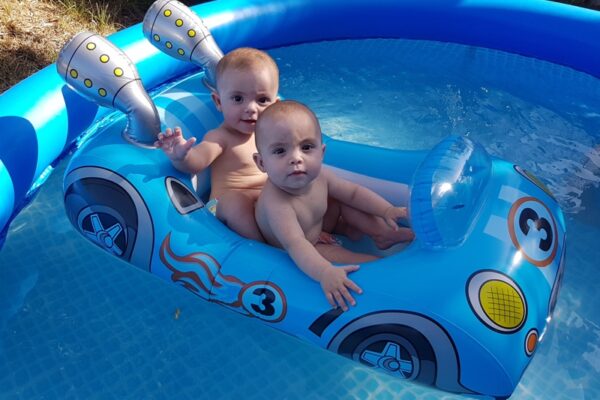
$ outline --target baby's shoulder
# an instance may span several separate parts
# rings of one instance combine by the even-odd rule
[[[263,203],[271,203],[277,206],[283,205],[288,206],[290,203],[290,195],[276,186],[268,179],[265,184],[260,193],[259,197]]]
[[[229,134],[227,130],[221,127],[217,127],[208,131],[203,137],[203,141],[214,142],[222,145],[222,146],[226,145],[229,141]]]
[[[334,183],[339,179],[337,175],[333,172],[327,168],[323,167],[314,181],[315,185],[312,185],[318,187],[321,191],[323,186],[327,187],[332,183]]]

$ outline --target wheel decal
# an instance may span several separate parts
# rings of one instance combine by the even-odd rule
[[[381,369],[388,373],[404,379],[410,379],[414,377],[414,373],[418,368],[418,358],[411,355],[411,351],[406,349],[402,346],[395,342],[387,342],[383,350],[379,352],[368,350],[363,351],[360,358],[373,366],[373,367]]]
[[[127,245],[127,238],[125,232],[121,223],[109,214],[103,213],[93,213],[84,217],[79,228],[86,237],[96,244],[117,256],[122,256]],[[111,224],[109,228],[104,228],[104,224]],[[91,230],[85,228],[91,226]]]

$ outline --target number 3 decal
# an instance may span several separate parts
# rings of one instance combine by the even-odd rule
[[[533,197],[525,197],[516,201],[511,208],[508,219],[508,227],[511,239],[516,248],[522,252],[524,258],[533,264],[539,267],[545,267],[553,262],[557,252],[558,243],[556,223],[552,214],[546,205],[539,200]]]
[[[287,310],[287,305],[283,292],[278,286],[271,282],[260,281],[256,281],[246,284],[242,289],[239,296],[241,300],[243,307],[250,315],[269,322],[279,322],[285,317]]]

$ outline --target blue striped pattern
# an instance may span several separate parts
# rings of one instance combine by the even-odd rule
[[[432,191],[436,184],[438,169],[450,170],[440,165],[440,161],[450,150],[457,138],[453,136],[449,136],[433,148],[421,164],[415,174],[411,190],[410,201],[410,209],[412,228],[425,245],[434,248],[441,248],[444,244],[444,239],[441,234],[435,212],[434,200]]]
[[[3,144],[0,147],[0,158],[12,178],[14,189],[15,197],[19,198],[24,196],[35,179],[35,172],[38,156],[38,146],[36,132],[30,122],[25,119],[18,117],[0,117],[0,142]]]
[[[0,159],[0,185],[2,196],[0,196],[0,226],[5,226],[12,214],[14,206],[14,187],[9,173],[3,162]],[[0,243],[2,243],[6,231],[0,228]]]
[[[9,219],[14,208],[22,208],[22,200],[31,186],[35,178],[35,171],[38,158],[38,144],[35,130],[29,121],[19,117],[6,116],[0,118],[0,152],[0,162],[2,162],[2,168],[0,175],[2,198],[0,202],[0,226],[4,226]]]
[[[84,98],[68,87],[63,85],[62,92],[66,107],[68,123],[68,127],[66,143],[72,143],[85,129],[91,125],[94,120],[99,108],[96,104]]]

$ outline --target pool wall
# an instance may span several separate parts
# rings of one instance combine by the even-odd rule
[[[270,48],[306,42],[351,38],[402,38],[453,42],[496,49],[542,59],[574,68],[600,78],[600,13],[590,10],[544,0],[513,1],[509,0],[434,0],[427,2],[416,0],[275,0],[266,3],[258,0],[224,0],[194,6],[193,10],[201,15],[224,51],[243,46]],[[78,137],[90,126],[109,112],[82,98],[65,85],[54,65],[50,65],[0,95],[0,135],[3,145],[0,149],[0,244],[2,243],[10,222],[30,200],[48,168],[70,150]],[[124,51],[136,64],[144,86],[148,91],[194,69],[193,65],[173,59],[159,51],[144,38],[140,23],[109,36],[110,40]],[[356,63],[361,62],[358,54]]]

